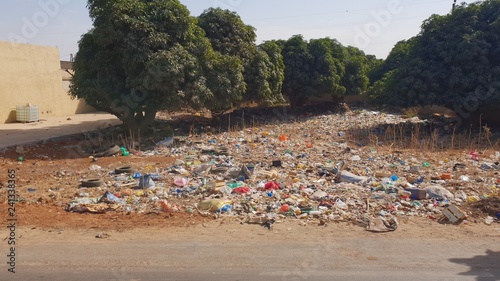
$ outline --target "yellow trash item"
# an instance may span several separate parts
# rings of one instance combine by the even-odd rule
[[[197,206],[199,210],[212,211],[216,211],[222,208],[226,205],[230,205],[233,203],[229,200],[225,199],[208,199],[198,203],[198,206]]]

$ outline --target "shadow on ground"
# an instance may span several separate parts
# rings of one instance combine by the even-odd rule
[[[469,266],[470,270],[466,272],[460,273],[460,275],[465,276],[475,276],[477,281],[493,281],[500,280],[500,252],[488,250],[484,255],[476,256],[471,258],[457,259],[450,259],[451,262],[463,265]]]

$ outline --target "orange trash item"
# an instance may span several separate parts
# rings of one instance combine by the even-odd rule
[[[444,173],[441,175],[441,179],[446,180],[452,179],[451,178],[451,173]]]
[[[288,136],[285,134],[281,134],[283,135],[279,135],[278,139],[281,141],[285,141],[289,140]]]
[[[288,204],[285,204],[281,206],[280,210],[282,213],[286,213],[290,211],[290,208]]]

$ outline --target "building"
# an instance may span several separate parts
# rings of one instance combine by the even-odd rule
[[[59,50],[54,47],[41,46],[0,41],[0,123],[7,123],[16,122],[16,106],[25,106],[29,104],[38,106],[39,118],[64,116],[95,111],[92,107],[88,106],[83,100],[71,99],[68,93],[71,76],[71,62],[61,62],[59,59]]]

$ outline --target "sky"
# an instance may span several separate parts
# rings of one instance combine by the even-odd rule
[[[307,1],[291,0],[180,0],[190,11],[192,16],[198,16],[210,7],[219,7],[237,12],[245,23],[256,28],[257,43],[275,39],[287,39],[294,35],[301,34],[306,39],[330,37],[336,39],[344,45],[357,47],[366,53],[385,59],[397,42],[413,37],[419,33],[422,22],[433,14],[445,15],[451,11],[453,0],[311,0]],[[71,54],[77,54],[79,38],[92,27],[92,22],[88,15],[87,0],[1,0],[0,9],[0,41],[7,41],[58,47],[61,60],[69,60]],[[457,1],[470,3],[475,1]]]

